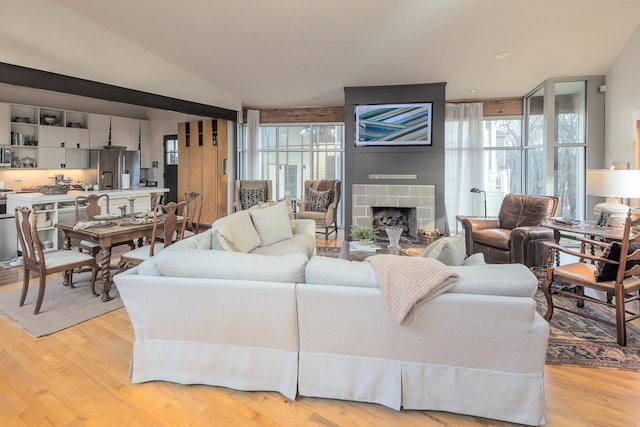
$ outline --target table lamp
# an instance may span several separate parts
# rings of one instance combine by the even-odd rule
[[[597,204],[594,208],[594,214],[597,220],[603,211],[611,212],[611,219],[608,225],[615,226],[623,226],[629,207],[622,203],[617,199],[640,198],[640,170],[593,169],[588,169],[587,174],[586,191],[588,195],[606,197],[606,202]]]
[[[484,209],[484,217],[487,217],[487,207],[486,192],[475,187],[470,190],[471,193],[483,193]]]

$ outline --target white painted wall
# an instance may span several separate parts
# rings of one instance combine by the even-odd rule
[[[241,102],[238,97],[211,85],[183,69],[146,50],[104,27],[51,0],[13,1],[3,6],[0,16],[0,49],[2,62],[43,70],[190,101],[241,111]],[[142,26],[146,17],[140,17]]]
[[[603,167],[618,161],[630,161],[633,168],[639,169],[640,165],[635,165],[635,121],[634,112],[640,111],[640,26],[638,26],[621,51],[606,75],[606,82],[607,88],[605,106],[605,159]]]

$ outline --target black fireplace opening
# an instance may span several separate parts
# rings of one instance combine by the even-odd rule
[[[372,207],[372,226],[379,230],[379,239],[388,240],[385,230],[386,227],[393,226],[402,228],[402,236],[411,240],[417,240],[417,221],[416,208],[404,207]]]

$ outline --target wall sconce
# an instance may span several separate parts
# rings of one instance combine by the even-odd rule
[[[486,192],[483,190],[479,190],[481,189],[475,187],[470,190],[471,193],[481,193],[483,194],[484,210],[484,217],[487,217],[487,207]]]

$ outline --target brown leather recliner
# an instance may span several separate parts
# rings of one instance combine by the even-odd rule
[[[529,266],[540,266],[544,264],[544,252],[539,242],[544,241],[554,241],[554,234],[552,229],[540,226],[541,222],[557,214],[559,207],[559,198],[554,196],[536,196],[513,194],[507,194],[503,200],[498,218],[467,217],[461,219],[465,235],[467,255],[482,252],[487,263],[519,263]]]

